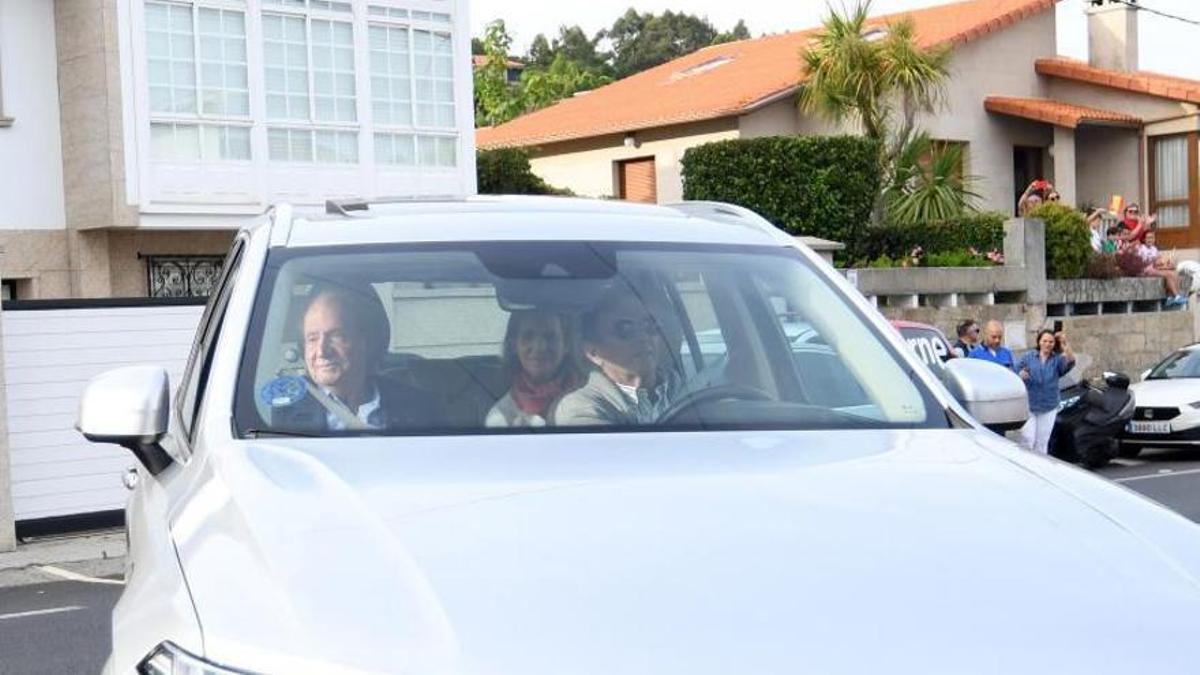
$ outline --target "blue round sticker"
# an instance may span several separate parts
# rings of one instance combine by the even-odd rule
[[[260,399],[267,405],[273,408],[291,406],[303,399],[308,394],[303,377],[284,375],[275,378],[267,382],[260,390]]]

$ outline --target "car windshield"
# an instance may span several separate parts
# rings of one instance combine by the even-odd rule
[[[1195,378],[1200,377],[1200,350],[1181,350],[1172,354],[1154,367],[1146,379],[1162,379]]]
[[[470,243],[279,249],[271,251],[256,303],[236,397],[235,424],[241,435],[431,434],[730,429],[791,429],[947,427],[946,412],[888,342],[793,249],[770,247],[563,242]]]

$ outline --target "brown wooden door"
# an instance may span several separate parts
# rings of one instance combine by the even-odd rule
[[[1149,204],[1142,207],[1144,213],[1157,213],[1165,207],[1172,207],[1176,210],[1187,209],[1188,227],[1176,227],[1160,226],[1157,231],[1157,246],[1161,249],[1200,247],[1200,150],[1197,132],[1190,133],[1171,136],[1152,137],[1148,138],[1149,160]],[[1185,139],[1187,151],[1186,168],[1187,194],[1171,195],[1169,200],[1166,195],[1159,195],[1159,187],[1157,141],[1165,139]]]
[[[625,200],[648,203],[657,203],[656,179],[655,158],[649,157],[619,162],[618,166],[619,180],[619,198]]]

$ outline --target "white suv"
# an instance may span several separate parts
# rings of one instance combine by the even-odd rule
[[[94,441],[122,443],[142,461],[128,511],[130,550],[126,589],[114,611],[110,672],[584,674],[1194,672],[1200,650],[1191,632],[1200,610],[1200,529],[1169,511],[1067,465],[1019,450],[978,423],[1021,423],[1026,413],[1023,387],[1015,375],[981,362],[955,358],[936,376],[843,278],[795,240],[743,208],[701,202],[665,207],[564,199],[478,198],[452,202],[332,204],[324,217],[300,218],[282,206],[236,238],[173,403],[161,368],[114,370],[91,383],[81,405],[80,430]]]

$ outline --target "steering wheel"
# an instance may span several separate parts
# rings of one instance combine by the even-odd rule
[[[670,405],[657,420],[656,424],[667,424],[698,406],[708,403],[722,400],[769,401],[774,399],[767,393],[757,388],[739,385],[717,385],[690,392]]]

